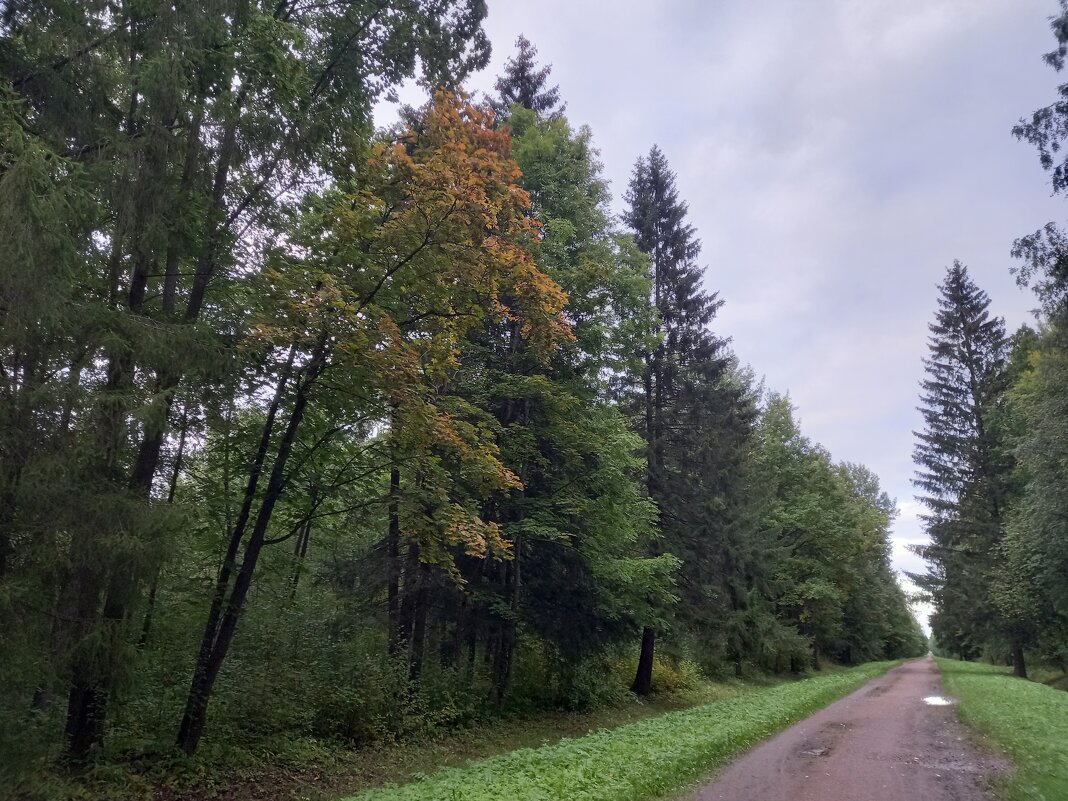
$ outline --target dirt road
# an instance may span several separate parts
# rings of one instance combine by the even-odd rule
[[[974,750],[949,706],[929,705],[923,698],[942,695],[940,676],[932,658],[907,662],[750,751],[727,768],[723,774],[692,797],[693,801],[987,801],[982,780],[1005,767],[998,760]]]

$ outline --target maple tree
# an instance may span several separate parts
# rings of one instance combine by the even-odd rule
[[[541,359],[547,359],[556,345],[572,336],[562,313],[567,295],[536,266],[528,245],[538,238],[538,224],[528,215],[529,197],[517,184],[520,172],[510,154],[510,136],[491,127],[492,113],[442,90],[426,112],[419,130],[408,129],[395,141],[374,146],[365,162],[360,148],[351,154],[347,181],[309,202],[302,225],[290,243],[273,256],[262,280],[262,312],[252,318],[247,348],[262,348],[274,362],[274,394],[266,415],[236,524],[232,527],[209,613],[178,738],[183,750],[194,752],[204,727],[212,686],[225,659],[280,497],[302,467],[293,457],[307,414],[317,406],[329,403],[338,434],[349,419],[388,419],[390,453],[418,483],[422,514],[401,526],[406,536],[417,542],[420,561],[443,563],[456,545],[468,556],[506,555],[509,547],[495,521],[482,521],[476,510],[450,497],[453,474],[461,473],[478,494],[521,486],[520,479],[501,462],[495,443],[485,430],[437,401],[438,392],[456,368],[459,346],[465,333],[488,320],[512,323]],[[307,447],[325,447],[332,434],[326,433]]]

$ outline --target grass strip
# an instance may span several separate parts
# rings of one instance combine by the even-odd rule
[[[898,662],[882,662],[831,673],[668,714],[538,748],[521,749],[463,767],[444,768],[411,784],[374,789],[353,797],[348,801],[562,801],[650,801],[679,790],[714,771],[731,757],[884,673]]]
[[[1068,798],[1068,694],[1040,683],[1015,678],[1006,668],[939,658],[938,663],[947,693],[958,699],[958,713],[964,722],[978,731],[1015,763],[1016,770],[1001,781],[999,789],[1005,798],[1014,801],[1061,801]]]

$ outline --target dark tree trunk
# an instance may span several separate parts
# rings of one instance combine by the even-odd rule
[[[400,612],[400,523],[399,514],[400,472],[398,467],[392,467],[390,474],[387,544],[388,579],[387,600],[389,651],[391,655],[396,656],[401,652],[402,646]]]
[[[1019,642],[1014,642],[1012,646],[1012,660],[1013,672],[1016,677],[1027,679],[1027,673],[1023,648]]]
[[[174,504],[178,483],[183,465],[184,454],[188,431],[188,402],[183,408],[180,424],[179,440],[169,484],[167,499],[167,504]],[[160,576],[160,571],[158,567],[153,576],[150,586],[146,609],[137,646],[139,650],[144,649],[150,636],[158,591],[158,587]]]
[[[476,661],[477,663],[478,637],[479,630],[476,615],[468,611],[466,623],[466,640],[467,656],[465,676],[469,682],[474,680]],[[465,598],[465,607],[467,602]]]
[[[465,610],[463,604],[450,602],[448,605],[452,614],[443,613],[440,617],[439,624],[439,661],[441,666],[445,668],[453,667],[457,663],[460,653],[460,639],[463,631]]]
[[[309,393],[324,365],[326,353],[325,335],[317,347],[297,384],[294,405],[277,450],[268,482],[229,597],[224,604],[220,601],[220,588],[224,597],[241,532],[236,527],[228,547],[227,558],[217,583],[216,597],[206,625],[177,739],[178,746],[189,755],[195,753],[205,726],[208,705],[215,681],[231,646],[239,618],[245,602],[273,512],[286,483],[286,469],[295,439],[306,410]],[[273,422],[269,415],[260,447],[262,452],[270,438],[269,428]],[[281,379],[271,411],[275,412],[284,383]],[[255,495],[255,481],[250,479],[249,490]],[[287,369],[291,366],[294,350],[291,349]],[[250,494],[247,490],[245,502],[250,507]]]
[[[310,539],[310,533],[312,526],[311,520],[306,520],[299,530],[294,547],[294,567],[290,579],[290,602],[295,599],[301,575],[303,571]]]
[[[87,763],[92,752],[103,740],[106,711],[106,694],[100,687],[94,676],[86,675],[84,665],[76,663],[68,696],[68,705],[65,728],[66,750],[65,757],[69,764],[79,768]]]
[[[415,600],[410,650],[409,677],[412,682],[417,681],[421,674],[425,655],[429,597],[429,566],[425,564],[420,564],[418,570],[418,588],[415,595]]]
[[[76,613],[65,617],[70,629],[65,638],[73,646],[65,734],[65,760],[74,765],[85,764],[94,748],[102,744],[106,714],[109,676],[94,659],[83,652],[83,646],[94,625],[100,625],[101,599],[105,597],[105,617],[115,615],[115,591],[129,569],[129,557],[122,553],[102,554],[93,532],[79,530],[72,537],[70,552],[70,588],[64,588],[62,594],[70,593]],[[108,358],[100,414],[96,429],[99,474],[107,481],[120,482],[119,451],[124,440],[126,420],[120,403],[116,401],[132,382],[132,364],[128,351],[116,349]]]
[[[654,629],[650,627],[645,627],[642,634],[641,649],[635,678],[630,690],[639,695],[645,696],[651,692],[654,654],[656,634]]]

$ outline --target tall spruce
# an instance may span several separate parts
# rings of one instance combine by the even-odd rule
[[[920,587],[930,594],[937,608],[931,623],[939,643],[965,657],[977,655],[983,647],[1007,633],[1017,673],[1024,674],[1023,643],[1018,633],[1005,630],[990,599],[991,573],[1006,511],[1007,482],[1010,466],[997,442],[993,420],[1004,390],[1007,343],[1003,319],[989,314],[990,298],[972,282],[964,265],[954,261],[939,289],[939,308],[930,326],[929,357],[924,360],[927,376],[922,383],[921,406],[925,429],[918,433],[913,457],[918,469],[914,481],[929,512],[924,518],[931,543],[915,549],[931,563],[928,574],[916,577]]]
[[[518,104],[546,118],[554,118],[562,116],[566,109],[566,104],[560,104],[559,86],[546,86],[553,66],[540,67],[536,61],[537,49],[525,36],[520,35],[515,43],[518,52],[505,63],[503,75],[499,76],[494,86],[498,96],[490,100],[491,104],[500,119],[505,119],[513,106]]]
[[[718,482],[729,470],[730,455],[748,435],[754,412],[743,408],[743,389],[724,380],[732,363],[724,341],[708,329],[722,301],[702,289],[703,270],[696,261],[702,247],[687,219],[688,207],[679,197],[675,176],[661,150],[654,145],[647,157],[637,160],[626,197],[628,208],[623,218],[634,233],[637,246],[649,256],[652,284],[650,303],[657,316],[642,370],[641,384],[636,393],[646,445],[648,493],[658,506],[663,548],[682,557],[681,586],[684,610],[700,604],[692,596],[706,594],[711,583],[702,573],[710,547],[723,521],[717,521],[717,504],[726,494]],[[651,690],[656,631],[652,626],[644,627],[639,661],[632,689],[640,695]]]

